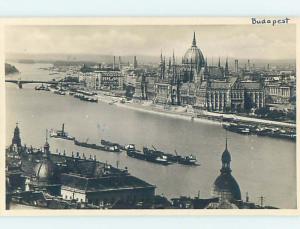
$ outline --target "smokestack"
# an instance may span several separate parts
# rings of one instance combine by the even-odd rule
[[[113,56],[113,70],[115,70],[115,56]]]
[[[235,62],[235,73],[238,73],[238,59],[236,59]]]
[[[119,70],[121,70],[121,56],[119,56]]]
[[[248,69],[250,72],[250,60],[248,58]]]

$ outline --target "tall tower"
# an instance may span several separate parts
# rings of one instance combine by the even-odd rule
[[[46,128],[46,134],[45,138],[46,136],[46,141],[44,145],[44,153],[45,155],[49,155],[50,153],[50,146],[48,142],[48,131]]]
[[[235,73],[238,73],[238,69],[239,71],[238,66],[238,59],[235,59]]]
[[[225,69],[225,73],[224,71],[225,77],[227,77],[229,76],[229,71],[228,62],[228,58],[226,58]]]
[[[121,56],[119,56],[119,70],[121,70]]]
[[[228,150],[227,141],[227,132],[226,135],[226,142],[225,149],[223,153],[221,158],[222,166],[220,170],[220,174],[217,178],[214,183],[213,189],[213,193],[212,193],[214,197],[218,197],[220,202],[222,202],[225,200],[230,202],[234,200],[241,200],[241,192],[238,184],[235,179],[232,175],[231,173],[232,171],[230,166],[231,160],[231,156]]]
[[[113,70],[115,70],[115,56],[113,56]]]
[[[133,63],[133,67],[135,70],[138,66],[137,59],[135,55],[134,58]]]
[[[14,130],[14,134],[12,140],[12,145],[14,145],[14,144],[18,146],[19,147],[21,147],[21,143],[20,132],[18,125],[18,123],[16,123],[16,126]]]
[[[194,31],[193,36],[192,47],[196,47],[197,46],[196,42],[196,38],[195,33]]]

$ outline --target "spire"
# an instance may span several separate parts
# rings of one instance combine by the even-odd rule
[[[230,164],[231,160],[231,156],[228,150],[228,142],[227,131],[226,131],[225,148],[224,152],[223,152],[221,160],[222,162],[222,167],[220,171],[222,172],[220,173],[230,173],[231,171]]]
[[[18,121],[16,124],[16,126],[14,130],[14,134],[12,140],[12,145],[16,144],[18,147],[21,147],[21,143],[20,132],[18,125]]]
[[[196,44],[196,38],[195,33],[194,31],[193,37],[192,46],[194,46],[195,48]]]
[[[46,141],[44,147],[44,156],[47,156],[50,152],[49,148],[50,150],[50,147],[48,141],[48,129],[46,129],[46,137],[45,135]]]
[[[175,60],[174,48],[173,51],[173,64],[174,66],[176,61]]]
[[[221,67],[220,58],[219,56],[218,67],[220,68]]]

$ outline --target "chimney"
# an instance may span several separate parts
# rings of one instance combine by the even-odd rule
[[[121,56],[119,56],[119,70],[121,70]]]
[[[113,56],[113,70],[115,70],[115,56]]]
[[[238,59],[236,59],[235,62],[235,73],[238,73]]]

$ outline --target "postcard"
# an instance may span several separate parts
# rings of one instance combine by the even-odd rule
[[[224,215],[299,215],[299,154],[296,150],[296,92],[296,76],[299,71],[299,19],[291,17],[221,18],[180,17],[174,18],[115,18],[4,18],[0,20],[2,74],[1,79],[1,146],[3,152],[0,157],[1,173],[1,215]]]

